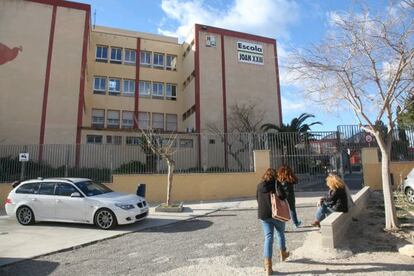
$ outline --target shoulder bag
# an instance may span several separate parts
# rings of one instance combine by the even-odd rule
[[[273,218],[281,221],[286,222],[290,220],[290,216],[289,205],[287,201],[288,200],[282,200],[278,197],[276,193],[272,193],[270,194],[271,198],[272,212],[272,216]]]

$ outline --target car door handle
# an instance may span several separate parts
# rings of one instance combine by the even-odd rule
[[[56,199],[56,203],[60,203],[62,201],[60,199]]]
[[[37,201],[37,199],[35,198],[30,199],[33,201]]]

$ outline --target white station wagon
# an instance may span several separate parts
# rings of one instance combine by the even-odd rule
[[[79,178],[70,178],[42,179],[38,179],[30,180],[19,183],[10,193],[6,201],[5,208],[8,216],[12,217],[16,216],[19,223],[23,225],[28,225],[33,224],[37,221],[71,222],[78,223],[93,224],[102,229],[113,229],[116,225],[129,224],[144,219],[148,214],[149,210],[148,205],[145,199],[136,195],[114,192],[105,185],[96,183],[89,179]]]

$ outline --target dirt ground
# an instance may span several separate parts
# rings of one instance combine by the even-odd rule
[[[401,230],[394,233],[388,233],[383,230],[385,222],[382,193],[373,192],[366,212],[357,220],[353,220],[347,236],[349,242],[341,250],[329,251],[320,247],[320,234],[316,232],[309,232],[302,246],[293,251],[290,260],[284,263],[273,264],[274,275],[394,275],[414,275],[414,258],[402,255],[397,251],[400,246],[413,243],[414,219],[403,207],[404,201],[397,199],[397,207]],[[262,268],[254,267],[235,267],[233,263],[235,256],[217,256],[213,258],[194,259],[193,264],[170,271],[161,275],[259,275],[263,273]]]

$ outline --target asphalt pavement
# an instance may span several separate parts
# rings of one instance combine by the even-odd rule
[[[54,254],[21,262],[0,268],[0,275],[134,275],[155,275],[169,272],[193,264],[197,264],[200,260],[209,259],[220,256],[231,256],[231,266],[238,267],[254,267],[254,274],[262,272],[262,249],[263,235],[257,216],[257,209],[247,204],[236,207],[217,211],[204,216],[163,226],[147,229],[73,250]],[[291,223],[288,223],[286,236],[288,249],[292,250],[300,246],[309,231],[318,231],[314,228],[305,226],[312,222],[316,207],[305,203],[305,207],[298,206],[298,215],[304,223],[305,227],[294,230]],[[276,255],[273,261],[277,262]]]

